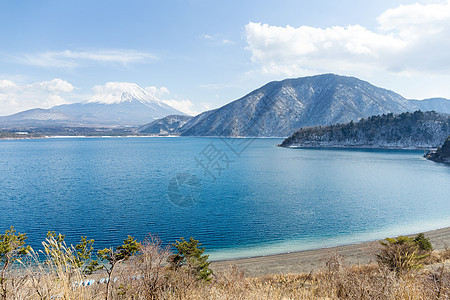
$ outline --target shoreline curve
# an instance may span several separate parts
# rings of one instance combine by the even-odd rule
[[[379,240],[332,247],[269,255],[225,260],[213,261],[211,264],[211,269],[219,271],[233,265],[244,271],[245,276],[261,276],[271,274],[287,274],[308,273],[316,270],[324,266],[326,260],[332,253],[336,253],[343,258],[345,264],[349,265],[362,264],[367,264],[375,262],[375,253],[379,250],[380,246]],[[450,226],[438,229],[424,232],[425,236],[429,239],[435,250],[442,250],[450,245]]]

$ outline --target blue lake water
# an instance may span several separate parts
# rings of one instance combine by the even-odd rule
[[[37,249],[48,230],[64,233],[69,244],[77,242],[82,234],[94,239],[97,248],[118,245],[129,234],[141,240],[149,233],[157,234],[164,242],[170,243],[181,237],[194,237],[202,242],[213,259],[233,258],[295,251],[377,239],[450,226],[450,166],[424,160],[422,151],[307,149],[288,149],[275,147],[282,139],[162,138],[57,138],[33,140],[0,141],[0,230],[4,231],[12,225],[29,236],[28,242]]]

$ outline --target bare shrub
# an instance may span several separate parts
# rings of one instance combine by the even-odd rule
[[[163,246],[161,240],[157,237],[150,234],[143,242],[139,252],[139,255],[133,259],[132,264],[135,274],[132,275],[135,280],[137,288],[142,292],[143,296],[147,299],[157,299],[160,294],[167,288],[169,278],[167,267],[168,261],[172,253],[169,246]]]
[[[234,265],[231,265],[227,268],[225,268],[219,272],[215,277],[214,283],[220,288],[226,290],[231,290],[235,292],[239,292],[243,293],[248,286],[247,280],[246,282],[244,272]]]
[[[421,275],[423,283],[423,287],[429,296],[429,298],[440,299],[450,299],[450,272],[445,266],[445,264],[443,264],[438,267],[433,269],[426,273]]]
[[[198,280],[197,276],[190,271],[189,269],[185,268],[180,268],[175,270],[169,270],[168,274],[169,278],[168,277],[169,283],[165,292],[166,297],[170,299],[188,299],[194,296],[192,294],[198,293],[201,288],[202,284]]]
[[[450,258],[450,250],[447,244],[444,245],[444,250],[439,253],[440,255],[441,262],[442,261],[449,260]]]

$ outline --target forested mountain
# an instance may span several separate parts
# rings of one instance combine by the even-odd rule
[[[365,118],[357,122],[353,122],[324,126],[303,128],[297,131],[291,136],[283,141],[281,146],[286,147],[345,147],[368,148],[429,148],[436,147],[442,144],[445,139],[450,133],[450,117],[446,114],[439,114],[433,111],[427,112],[417,111],[413,113],[407,112],[396,115],[391,113]]]

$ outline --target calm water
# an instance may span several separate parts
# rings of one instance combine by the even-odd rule
[[[0,231],[12,225],[29,236],[29,243],[37,249],[48,230],[64,233],[69,243],[75,243],[82,234],[96,240],[96,248],[117,245],[129,234],[141,240],[148,233],[156,233],[165,242],[170,243],[181,237],[193,236],[201,241],[214,259],[218,259],[294,251],[383,238],[387,236],[411,233],[450,226],[450,167],[424,160],[421,151],[343,150],[286,149],[275,147],[282,139],[154,138],[61,138],[55,139],[0,141]]]

